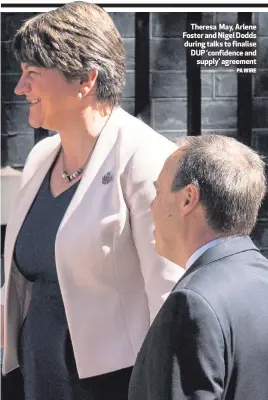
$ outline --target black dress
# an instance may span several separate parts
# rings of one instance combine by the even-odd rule
[[[78,185],[78,182],[55,198],[50,191],[50,173],[48,173],[44,180],[21,228],[15,246],[15,260],[20,271],[29,281],[33,282],[31,302],[27,316],[21,329],[18,341],[19,362],[24,381],[25,400],[127,400],[128,385],[132,368],[128,368],[95,377],[79,379],[77,371],[62,298],[57,275],[55,261],[55,240],[57,231],[61,221]]]

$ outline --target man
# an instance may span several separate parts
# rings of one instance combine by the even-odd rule
[[[168,158],[156,183],[157,194],[151,208],[155,223],[156,250],[161,255],[185,268],[186,272],[177,284],[159,312],[147,335],[137,359],[131,378],[129,400],[264,400],[268,399],[268,262],[254,245],[249,236],[255,224],[259,208],[265,193],[264,163],[254,151],[233,139],[221,136],[190,137],[187,143]]]

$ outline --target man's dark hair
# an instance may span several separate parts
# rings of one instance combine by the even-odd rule
[[[214,231],[222,233],[226,235],[245,235],[250,234],[255,224],[260,206],[265,194],[266,187],[265,172],[265,165],[261,158],[256,152],[245,145],[232,138],[216,135],[209,136],[185,137],[182,144],[187,146],[179,161],[178,169],[173,181],[171,190],[174,192],[183,188],[190,184],[194,184],[198,188],[200,196],[200,202],[204,207],[208,224]]]

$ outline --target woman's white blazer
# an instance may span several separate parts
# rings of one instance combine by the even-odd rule
[[[80,183],[69,205],[58,229],[55,244],[56,267],[72,342],[79,377],[84,378],[110,372],[133,365],[139,350],[150,325],[168,294],[182,274],[182,269],[157,255],[154,248],[153,223],[149,206],[155,195],[153,181],[157,179],[166,158],[177,149],[176,145],[118,107],[113,113],[98,141],[93,154]],[[31,284],[20,273],[13,259],[14,246],[19,231],[42,182],[61,146],[59,134],[40,141],[30,152],[23,173],[21,190],[15,202],[7,228],[5,246],[5,326],[4,333],[5,341],[3,367],[4,375],[18,366],[17,342],[19,332],[28,309],[31,293]]]

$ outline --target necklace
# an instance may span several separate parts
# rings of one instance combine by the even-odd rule
[[[100,132],[84,164],[80,167],[76,169],[73,173],[69,174],[67,173],[66,168],[65,160],[65,156],[64,152],[63,147],[61,148],[62,156],[62,164],[61,177],[68,183],[75,179],[76,178],[81,175],[93,152],[99,137],[110,118],[112,113],[111,111],[111,113],[107,119]]]
[[[67,173],[65,163],[65,155],[63,149],[62,147],[62,166],[61,177],[68,183],[70,182],[82,174],[87,163],[96,145],[98,138],[97,138],[83,166],[80,167],[76,169],[73,173],[69,174]]]

